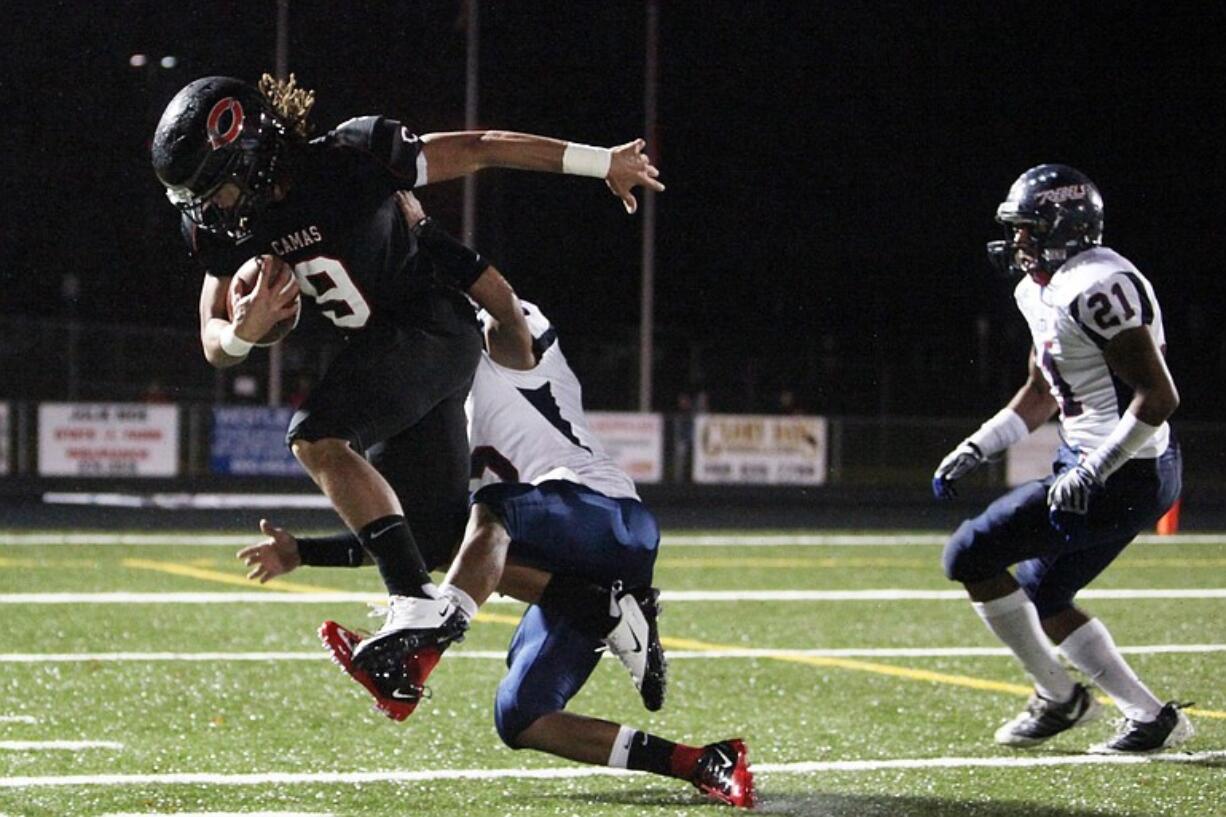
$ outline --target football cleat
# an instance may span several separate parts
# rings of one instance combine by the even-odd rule
[[[1036,692],[1031,696],[1026,709],[1015,718],[1002,726],[994,733],[997,744],[1016,747],[1027,747],[1039,744],[1069,729],[1091,722],[1101,714],[1101,706],[1094,698],[1087,687],[1081,684],[1075,684],[1073,696],[1067,702],[1054,702],[1043,697]]]
[[[1154,721],[1144,722],[1125,719],[1114,737],[1108,741],[1091,747],[1089,751],[1095,754],[1141,754],[1155,752],[1182,744],[1195,734],[1194,727],[1182,709],[1193,704],[1182,704],[1172,701],[1165,704]]]
[[[710,798],[735,807],[753,809],[755,802],[753,775],[748,764],[748,751],[742,739],[737,738],[704,746],[694,771],[689,778],[691,783]]]
[[[610,606],[618,615],[618,622],[602,641],[608,650],[618,658],[629,671],[647,710],[654,711],[661,709],[665,697],[667,664],[659,636],[657,621],[660,610],[659,590],[650,587],[623,592],[618,584],[613,587]]]
[[[375,699],[375,709],[390,718],[399,721],[408,717],[416,707],[415,701],[410,704],[401,700],[385,698],[369,673],[354,666],[352,659],[353,651],[362,639],[362,635],[333,621],[324,621],[318,631],[320,638],[332,661],[351,677],[365,688]]]
[[[468,622],[460,611],[454,609],[441,626],[429,631],[403,631],[413,634],[412,639],[396,632],[381,639],[363,654],[358,654],[375,636],[362,640],[360,635],[334,622],[325,622],[319,630],[322,641],[336,663],[374,697],[376,710],[394,720],[402,721],[412,714],[421,700],[429,696],[425,681],[438,663],[443,652],[450,643],[462,640]]]
[[[383,625],[372,635],[362,641],[353,652],[354,664],[370,672],[396,658],[429,646],[444,646],[454,641],[461,641],[468,626],[467,618],[455,603],[446,597],[430,598],[391,596]]]

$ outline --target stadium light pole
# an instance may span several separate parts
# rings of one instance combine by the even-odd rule
[[[277,78],[283,80],[288,77],[288,34],[289,0],[277,0],[277,8],[275,46],[275,69]],[[282,344],[274,344],[269,351],[269,365],[267,391],[267,405],[272,406],[280,406],[283,387],[284,354]]]
[[[466,65],[465,130],[476,130],[478,119],[478,88],[479,66],[479,0],[466,0],[465,8],[466,20],[466,40],[467,44]],[[462,207],[462,233],[465,243],[472,247],[475,243],[477,179],[475,174],[469,174],[464,177]]]
[[[640,412],[651,412],[653,397],[655,237],[655,192],[647,186],[641,189],[642,201],[642,219],[640,333],[639,384],[638,407]],[[647,0],[646,12],[644,106],[645,110],[645,137],[652,152],[658,154],[658,144],[656,138],[657,112],[659,0]],[[659,156],[654,155],[655,162],[659,162]]]

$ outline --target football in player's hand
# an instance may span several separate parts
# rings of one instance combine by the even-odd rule
[[[249,294],[256,286],[262,270],[266,280],[266,285],[271,293],[279,293],[292,284],[294,280],[291,268],[279,257],[271,255],[259,255],[247,260],[232,277],[227,302],[228,318],[233,322],[238,301]],[[279,322],[253,345],[262,347],[272,346],[286,337],[296,326],[301,314],[301,295],[296,295],[294,301],[294,315]]]

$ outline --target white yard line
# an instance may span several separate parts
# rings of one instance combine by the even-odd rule
[[[329,658],[322,650],[305,652],[124,652],[98,653],[16,653],[0,654],[0,664],[171,662],[240,662],[321,661]],[[878,658],[989,657],[1012,655],[1005,647],[933,647],[929,648],[877,648],[781,649],[758,648],[703,650],[667,650],[669,660],[701,660],[739,658],[815,657]],[[1226,644],[1163,644],[1153,645],[1123,646],[1118,649],[1124,654],[1202,654],[1226,652]],[[505,660],[505,651],[455,649],[448,652],[448,660]],[[28,716],[8,716],[26,723],[36,723],[35,718]]]
[[[84,749],[106,749],[119,750],[123,748],[123,744],[111,741],[21,741],[1,740],[0,745],[0,751],[30,751],[63,750],[76,751]]]
[[[942,546],[948,538],[948,533],[782,534],[704,534],[664,533],[662,547],[813,547],[836,546]],[[157,533],[153,534],[109,533],[8,533],[0,533],[0,545],[111,545],[134,546],[241,546],[259,539],[258,532],[234,534]],[[1226,532],[1205,534],[1180,534],[1172,536],[1145,534],[1137,537],[1136,543],[1151,545],[1226,545]]]
[[[57,604],[240,604],[261,603],[309,604],[362,603],[383,601],[385,597],[359,592],[321,592],[287,593],[270,590],[223,592],[210,591],[184,592],[9,593],[0,595],[0,604],[52,605]],[[937,601],[966,601],[965,591],[956,590],[867,589],[861,590],[742,590],[663,591],[661,599],[669,603],[758,601],[766,602]],[[1226,599],[1226,588],[1171,588],[1167,589],[1088,589],[1078,594],[1079,599]],[[486,603],[522,605],[520,601],[495,595]]]
[[[421,782],[451,780],[564,779],[636,775],[643,773],[603,767],[562,767],[527,769],[448,769],[409,771],[356,772],[275,772],[236,774],[204,773],[116,774],[0,778],[0,788],[159,785],[241,785],[350,784],[392,782]],[[1213,752],[1160,754],[1151,756],[1079,755],[1035,757],[937,758],[821,761],[777,764],[755,763],[752,769],[761,774],[809,774],[819,772],[857,772],[882,770],[1035,767],[1096,765],[1131,765],[1168,762],[1181,763],[1201,763],[1226,758],[1226,752]]]
[[[35,717],[26,715],[0,715],[0,723],[13,723],[36,724],[37,720]]]

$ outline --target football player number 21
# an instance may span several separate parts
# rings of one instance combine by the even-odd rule
[[[326,256],[320,256],[294,265],[294,272],[303,292],[314,300],[325,315],[337,326],[348,329],[358,329],[365,325],[371,314],[370,306],[352,279],[346,267],[340,260]]]

